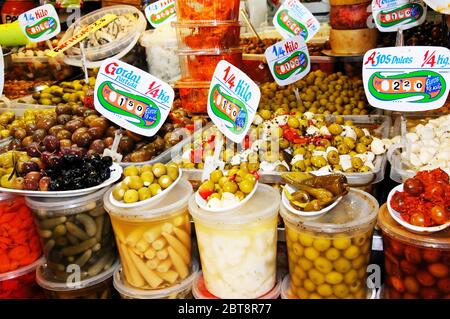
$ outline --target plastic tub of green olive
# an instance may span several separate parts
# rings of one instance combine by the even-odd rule
[[[371,172],[343,173],[347,178],[348,184],[353,187],[359,186],[363,186],[377,183],[383,180],[387,161],[386,157],[386,153],[376,156],[374,162],[374,170]],[[388,138],[391,125],[391,121],[390,117],[382,115],[349,115],[347,116],[341,116],[346,120],[352,120],[355,125],[367,127],[374,125],[378,125],[377,129],[373,130],[376,136],[380,138]],[[281,174],[284,172],[277,172],[259,171],[260,177],[259,181],[262,183],[282,183]],[[200,181],[202,176],[203,169],[188,169],[182,168],[183,176],[189,180],[194,181]],[[178,154],[178,157],[171,159],[176,162],[182,161],[179,155],[181,153],[182,147],[194,141],[194,136],[191,136],[187,141],[183,141],[181,146],[177,144],[172,148],[166,151],[165,157],[169,154]],[[336,117],[328,114],[325,118],[326,121],[333,123]],[[159,161],[164,163],[167,158]]]
[[[92,194],[70,198],[26,198],[27,206],[32,210],[41,240],[48,268],[52,270],[53,276],[52,281],[66,281],[71,274],[71,270],[74,265],[80,268],[82,280],[95,276],[112,266],[117,257],[114,237],[109,216],[105,211],[103,205],[103,195],[109,188],[104,188]]]
[[[74,280],[69,280],[66,282],[56,282],[52,281],[53,275],[47,264],[43,263],[38,266],[36,272],[36,282],[44,291],[47,298],[52,299],[111,299],[112,295],[114,291],[113,286],[113,273],[119,268],[120,264],[119,260],[116,260],[110,267],[93,277],[78,281],[75,275],[73,276]]]

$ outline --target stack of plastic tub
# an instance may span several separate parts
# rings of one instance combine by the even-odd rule
[[[207,108],[207,96],[210,82],[217,64],[221,60],[225,60],[240,68],[242,67],[242,51],[239,47],[240,38],[239,9],[239,0],[225,0],[221,1],[207,0],[176,0],[178,22],[172,24],[176,27],[178,43],[178,53],[180,61],[181,79],[174,85],[179,88],[182,107],[191,113],[205,113]]]

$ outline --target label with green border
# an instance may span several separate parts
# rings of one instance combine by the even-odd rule
[[[34,8],[19,15],[18,19],[19,25],[22,31],[27,38],[32,42],[39,42],[48,40],[54,37],[59,34],[61,30],[60,21],[55,9],[52,4],[45,4],[45,5]]]
[[[396,32],[400,27],[404,30],[417,26],[423,23],[426,18],[427,8],[422,0],[394,0],[386,1],[376,0],[372,2],[372,13],[376,27],[383,32]]]
[[[151,25],[155,28],[165,25],[171,22],[176,20],[177,16],[176,15],[175,0],[161,0],[150,4],[146,7],[144,11],[147,19]]]

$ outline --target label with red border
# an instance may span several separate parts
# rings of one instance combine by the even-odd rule
[[[291,84],[299,80],[309,73],[310,69],[310,60],[307,46],[302,36],[299,35],[292,38],[278,42],[266,49],[265,54],[266,59],[273,77],[277,83],[277,84],[282,86]]]
[[[95,109],[104,116],[116,124],[135,133],[146,136],[152,136],[156,134],[166,119],[172,106],[174,98],[174,91],[170,85],[142,70],[116,59],[110,58],[104,61],[101,66],[98,73],[94,92],[94,101]]]
[[[207,106],[207,112],[212,121],[226,137],[236,143],[241,143],[252,123],[258,107],[261,94],[258,85],[247,76],[244,72],[225,60],[221,60],[217,65],[211,81],[208,97]]]
[[[369,50],[365,55],[363,61],[363,82],[365,91],[369,104],[377,108],[395,111],[425,111],[439,108],[444,105],[448,95],[450,86],[450,50],[443,47],[407,46],[405,47],[394,47]]]
[[[279,8],[273,18],[273,24],[279,33],[286,39],[299,35],[301,35],[306,42],[310,40],[318,31],[320,28],[320,24],[310,11],[297,0],[286,0]]]
[[[28,39],[32,42],[39,42],[48,40],[54,37],[60,33],[61,29],[59,18],[57,13],[54,7],[50,4],[45,5],[34,8],[19,15],[18,19],[20,27],[22,31]]]
[[[422,0],[372,0],[372,14],[377,28],[382,32],[396,32],[400,27],[404,30],[417,26],[423,23],[426,19],[427,7]]]
[[[176,21],[177,17],[176,15],[175,0],[161,0],[150,4],[146,7],[144,11],[147,19],[151,25],[155,28],[171,23],[172,21]]]

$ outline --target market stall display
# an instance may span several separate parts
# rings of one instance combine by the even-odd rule
[[[176,6],[177,16],[180,21],[214,20],[219,21],[225,21],[230,20],[237,21],[239,14],[239,0],[225,0],[221,1],[207,0],[175,0]]]

